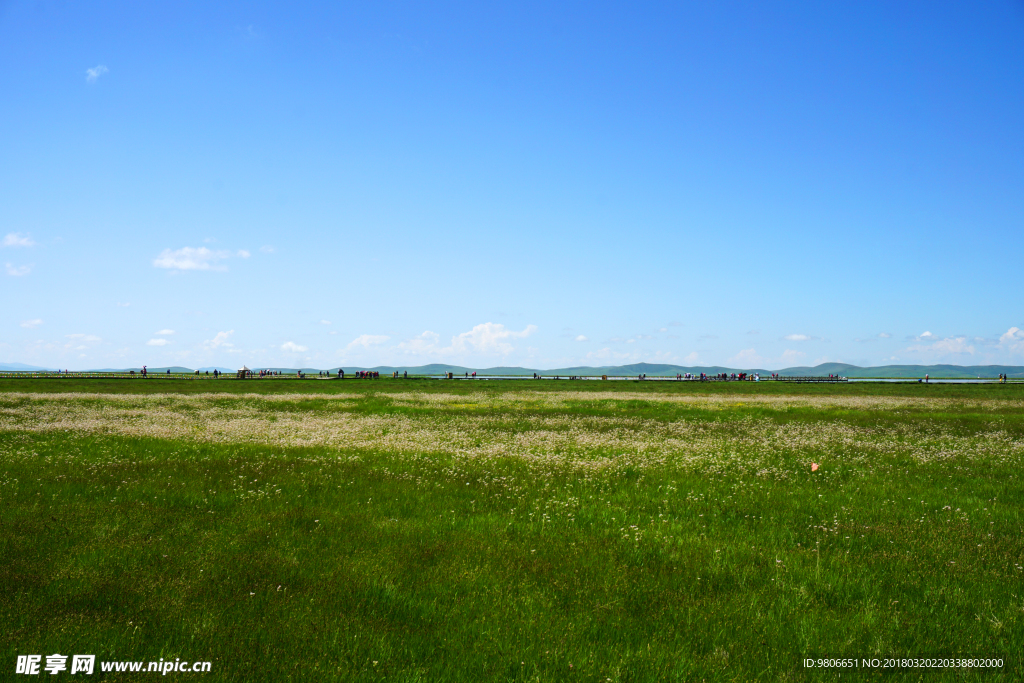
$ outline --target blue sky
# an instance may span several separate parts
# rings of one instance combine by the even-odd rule
[[[776,368],[837,360],[866,366],[893,363],[1024,364],[1024,302],[1020,261],[1024,240],[1024,3],[359,3],[139,3],[0,0],[0,257],[4,315],[0,317],[0,361],[75,368],[181,365],[315,366],[449,363],[546,367],[644,362]]]

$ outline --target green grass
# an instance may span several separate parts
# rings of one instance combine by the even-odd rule
[[[1024,672],[1024,486],[1024,386],[822,385],[424,381],[326,382],[217,380],[215,397],[206,381],[0,380],[0,626],[5,634],[3,675],[12,678],[17,654],[96,654],[98,660],[210,660],[209,681],[345,680],[440,681],[777,681],[839,680],[839,674],[803,669],[804,657],[998,656],[1006,662],[1001,672],[855,672],[856,680],[1019,680]],[[117,426],[163,410],[173,416],[174,438],[158,438]],[[214,437],[214,416],[243,413],[260,438],[243,431]],[[279,436],[298,423],[325,433],[309,446]],[[101,674],[101,680],[144,680],[155,675]],[[35,431],[51,413],[66,420]]]

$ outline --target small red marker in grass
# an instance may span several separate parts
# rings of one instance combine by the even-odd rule
[[[817,471],[819,467],[819,464],[817,463],[813,463],[812,461],[811,466],[811,468],[812,472]]]

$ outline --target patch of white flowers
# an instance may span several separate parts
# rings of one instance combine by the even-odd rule
[[[474,460],[514,458],[532,463],[595,470],[626,467],[691,466],[717,471],[741,471],[764,477],[786,477],[791,470],[779,462],[797,459],[870,462],[880,456],[907,457],[920,462],[951,459],[1020,462],[1024,453],[1024,441],[999,430],[964,435],[939,422],[926,421],[861,427],[836,418],[793,422],[727,412],[739,402],[736,397],[654,396],[650,394],[522,391],[493,395],[463,395],[420,393],[381,394],[398,407],[424,408],[422,414],[368,414],[344,411],[365,395],[159,394],[143,395],[0,393],[0,430],[30,432],[54,430],[140,436],[200,442],[383,451],[415,459],[440,454]],[[741,403],[781,413],[799,407],[874,410],[940,410],[953,407],[1002,408],[1019,402],[881,397],[742,396]],[[635,417],[621,410],[612,415],[537,414],[534,410],[624,401],[683,403],[723,412],[721,418],[662,420]],[[491,409],[482,414],[476,407]]]

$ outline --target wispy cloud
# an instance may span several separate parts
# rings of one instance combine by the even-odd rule
[[[205,247],[194,248],[190,247],[186,247],[176,250],[164,249],[152,263],[156,267],[181,271],[192,270],[209,270],[224,271],[228,268],[220,262],[231,257],[231,252],[224,250],[211,250]]]
[[[858,343],[872,344],[877,342],[880,340],[888,339],[892,337],[892,333],[883,332],[876,335],[865,338],[857,338],[854,340]]]
[[[761,365],[765,363],[765,359],[758,354],[754,348],[742,350],[732,357],[728,359],[728,363],[732,365],[747,366]]]
[[[94,83],[103,75],[109,72],[109,69],[104,65],[96,65],[98,66],[86,69],[86,81],[89,83]]]
[[[27,320],[20,323],[20,326],[24,328],[33,329],[43,324],[43,320],[37,318],[35,319]]]
[[[1024,330],[1015,326],[1010,328],[1007,332],[1000,336],[999,340],[999,344],[1004,347],[1013,354],[1019,353],[1024,354]]]
[[[130,302],[118,302],[117,305],[119,307],[128,307],[131,305]]]
[[[522,331],[508,330],[504,325],[489,322],[474,326],[471,330],[452,337],[450,345],[440,346],[440,336],[436,333],[428,331],[412,339],[399,343],[395,348],[407,354],[416,355],[459,356],[463,357],[473,354],[496,355],[507,355],[515,350],[512,341],[530,336],[539,329],[534,325],[527,325]]]
[[[575,337],[575,341],[580,342],[587,342],[588,338],[582,334]]]
[[[381,345],[388,341],[390,337],[386,335],[374,335],[362,334],[347,345],[346,350],[352,350],[359,347],[368,348]]]
[[[806,356],[805,352],[787,348],[780,356],[775,358],[763,357],[753,348],[742,350],[727,360],[727,364],[741,368],[750,368],[759,367],[766,368],[791,366],[802,361]]]
[[[19,277],[27,275],[31,272],[32,264],[16,266],[10,263],[5,263],[7,275],[14,277]]]
[[[4,238],[2,242],[2,246],[7,247],[30,247],[35,245],[35,243],[28,235],[24,235],[20,233],[8,233]]]
[[[783,352],[780,361],[783,365],[788,365],[800,362],[804,358],[806,357],[806,353],[802,351],[788,349]]]
[[[259,251],[260,251],[268,254],[276,252],[275,247],[269,245],[265,245],[260,247]]]
[[[320,324],[325,325],[330,325],[332,324],[331,321],[325,320],[327,319],[322,319],[320,322]]]
[[[423,333],[411,339],[402,342],[397,345],[397,349],[407,354],[414,355],[428,354],[436,351],[439,343],[440,335],[431,331],[424,331]]]
[[[203,347],[209,350],[214,350],[222,347],[227,348],[234,346],[228,340],[234,332],[234,330],[218,332],[213,339],[204,341],[203,343]]]
[[[783,339],[787,341],[795,341],[797,342],[814,340],[815,338],[811,336],[804,334],[788,334]]]
[[[299,345],[293,342],[289,341],[282,344],[281,349],[287,352],[305,352],[309,349],[305,346]]]
[[[588,352],[585,357],[588,361],[606,362],[609,361],[624,361],[634,358],[630,353],[614,351],[610,348],[606,347],[595,351]]]
[[[930,332],[926,332],[915,339],[922,342],[908,347],[905,351],[913,353],[919,353],[931,356],[974,355],[975,347],[968,340],[966,336],[940,338]]]
[[[1010,328],[1007,332],[1000,336],[999,340],[1001,344],[1010,343],[1017,341],[1024,340],[1024,331],[1015,326]]]
[[[476,326],[469,331],[454,337],[452,341],[452,348],[459,352],[494,353],[506,355],[515,349],[508,340],[527,337],[539,329],[534,325],[529,325],[521,331],[508,330],[502,325],[488,322]]]
[[[162,338],[153,338],[148,341],[146,345],[153,346],[164,346],[170,344],[170,340]]]
[[[596,350],[588,352],[584,358],[584,362],[598,364],[607,364],[611,363],[622,364],[637,362],[664,363],[676,363],[681,361],[671,352],[659,351],[634,351],[630,352],[616,351],[608,347]],[[696,358],[695,354],[691,354],[692,358]]]
[[[175,334],[175,331],[171,329],[163,329],[159,331],[155,333],[155,334],[159,336],[166,335],[171,335]]]
[[[81,342],[95,343],[101,341],[101,338],[95,335],[79,333],[65,335],[67,338]]]
[[[237,256],[240,258],[246,259],[250,257],[252,253],[247,250],[242,249],[237,251]]]

